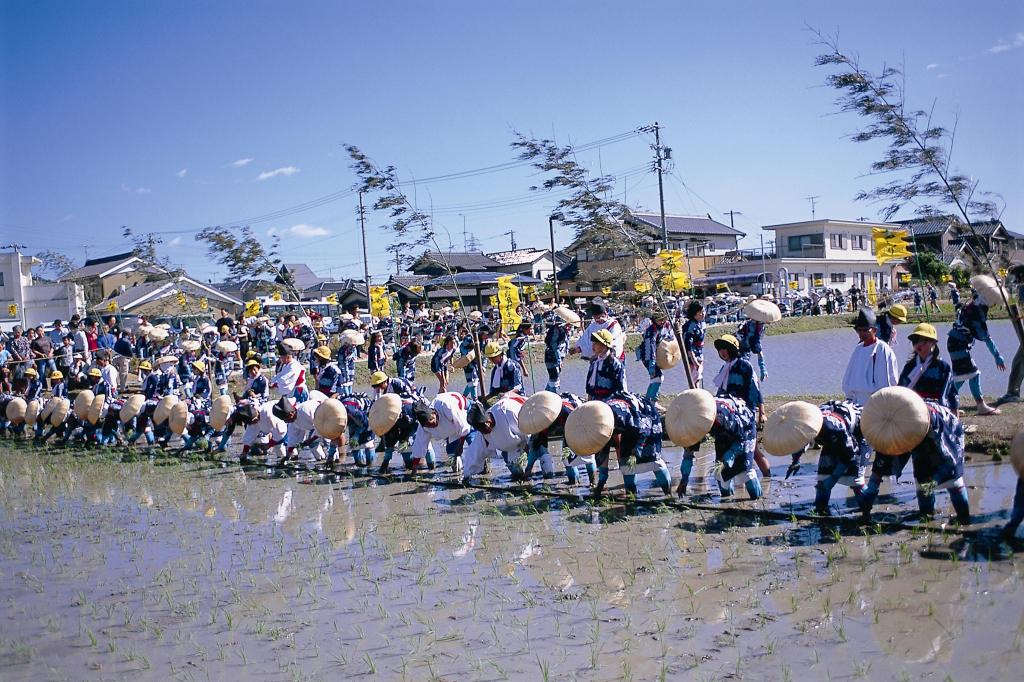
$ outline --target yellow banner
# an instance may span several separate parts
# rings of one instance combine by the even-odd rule
[[[871,306],[877,305],[877,294],[876,285],[874,279],[869,279],[867,282],[867,301]]]
[[[913,255],[909,250],[909,246],[906,240],[907,230],[889,230],[882,228],[872,228],[872,238],[874,242],[876,253],[876,261],[880,265],[888,261],[907,258]]]
[[[824,283],[822,279],[815,279],[813,283],[813,286],[818,287],[820,287],[824,285]]]
[[[661,261],[661,268],[668,272],[682,269],[683,259],[683,253],[678,250],[663,250],[658,254]]]
[[[280,302],[282,299],[282,295],[280,291],[274,290],[271,295],[271,299],[276,302]]]
[[[183,308],[187,306],[187,298],[183,292],[179,292],[176,297],[177,303]]]
[[[205,297],[201,297],[199,300],[199,307],[201,311],[208,311],[209,309],[208,299]]]
[[[336,294],[331,294],[326,297],[326,302],[329,304],[333,305],[337,305],[338,303],[338,298]]]
[[[602,290],[602,294],[605,295],[609,295],[613,292],[611,287],[603,287]]]
[[[729,289],[728,284],[723,282],[716,284],[716,291],[728,291]]]
[[[798,281],[794,280],[795,281],[790,281],[788,285],[790,289],[795,290],[799,288],[799,284]]]
[[[633,284],[634,290],[639,293],[645,293],[651,291],[651,284],[646,282],[642,282],[638,281]]]
[[[459,300],[454,300],[451,302],[451,306],[453,310],[454,311],[458,311],[460,308],[460,304]]]
[[[7,309],[9,317],[15,317],[18,313],[18,306],[15,304],[10,304]]]
[[[911,273],[900,273],[899,278],[900,282],[907,283],[905,282],[910,282],[912,278],[910,274]]]
[[[107,311],[112,313],[117,311],[118,307],[117,302],[112,300],[108,304],[106,308]]]
[[[498,292],[496,305],[498,306],[503,330],[507,333],[513,333],[523,321],[517,310],[521,301],[517,286],[512,283],[513,276],[498,277]]]
[[[245,302],[245,306],[243,316],[247,318],[259,316],[261,309],[260,302],[256,299]]]
[[[371,315],[380,318],[390,317],[391,313],[391,307],[387,287],[383,286],[370,286],[370,301]]]
[[[662,288],[669,292],[678,293],[690,288],[690,284],[689,275],[685,272],[677,271],[673,271],[666,274],[662,277],[661,284]]]

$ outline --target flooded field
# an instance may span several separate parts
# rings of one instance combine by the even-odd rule
[[[949,501],[939,493],[940,520],[917,526],[912,478],[906,475],[879,507],[878,525],[808,520],[814,456],[795,479],[772,478],[764,500],[720,503],[700,477],[688,508],[669,502],[649,487],[641,487],[641,504],[624,503],[617,472],[611,497],[592,502],[581,497],[585,489],[509,487],[501,465],[489,489],[457,488],[446,473],[422,480],[371,478],[352,472],[301,474],[219,463],[121,462],[97,453],[57,453],[4,443],[0,448],[0,674],[5,679],[310,679],[366,677],[425,680],[660,679],[941,679],[1003,680],[1017,678],[1023,664],[1024,614],[1020,555],[994,537],[1013,496],[1010,466],[974,454],[966,472],[976,524],[962,533],[943,528]],[[837,509],[847,503],[840,485],[832,498]],[[679,452],[672,448],[668,459],[677,473]]]

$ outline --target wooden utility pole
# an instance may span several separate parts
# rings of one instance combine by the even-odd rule
[[[359,198],[359,215],[362,240],[362,245],[364,265],[365,290],[367,302],[367,310],[370,311],[370,288],[371,284],[368,267],[368,262],[365,227],[365,211],[363,201],[363,190],[359,190],[358,196]]]
[[[660,139],[660,127],[657,121],[653,125],[656,141],[654,146],[655,156],[655,164],[658,181],[658,185],[662,234],[662,248],[667,250],[669,246],[665,207],[663,187],[663,160],[669,158],[672,150],[662,147]]]

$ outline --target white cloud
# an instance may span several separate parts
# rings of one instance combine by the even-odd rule
[[[176,237],[174,238],[168,242],[168,246],[172,247],[176,247],[180,246],[182,242],[182,238],[180,237]]]
[[[283,232],[301,238],[309,238],[326,236],[330,234],[329,230],[323,227],[316,226],[305,224],[296,224]]]
[[[943,79],[949,77],[949,74],[947,73],[941,73],[937,75],[938,80],[939,79]]]
[[[991,53],[1000,53],[1024,46],[1024,32],[1017,32],[1014,36],[1011,42],[1006,42],[1001,39],[997,44],[987,50]]]
[[[273,178],[279,176],[290,176],[300,172],[300,168],[293,166],[285,166],[287,167],[282,167],[269,171],[265,171],[260,173],[257,179],[261,181]]]
[[[152,190],[149,188],[140,186],[138,187],[133,187],[122,182],[121,187],[121,192],[131,193],[146,194],[151,193]]]
[[[937,63],[931,63],[925,66],[926,70],[933,70],[942,66],[941,64]]]
[[[239,168],[243,167],[251,163],[255,159],[248,157],[238,159],[230,163],[231,167]]]
[[[187,174],[188,170],[187,168],[183,168],[177,172],[176,175],[179,178],[184,178]]]

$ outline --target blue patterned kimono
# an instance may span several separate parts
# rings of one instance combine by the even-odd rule
[[[42,390],[42,382],[37,378],[31,378],[26,389],[24,398],[27,403],[33,400],[38,400]]]
[[[850,487],[858,502],[862,504],[862,493],[865,483],[864,472],[870,459],[871,449],[862,435],[860,421],[861,408],[851,401],[829,401],[819,406],[823,419],[822,428],[814,442],[821,448],[818,464],[817,482],[815,486],[815,512],[828,516],[831,491],[838,482]],[[793,464],[799,462],[801,452],[793,455]]]
[[[751,353],[758,354],[762,353],[762,349],[761,342],[764,335],[765,324],[752,319],[748,319],[741,324],[736,333],[737,340],[739,341],[739,349],[741,356]]]
[[[167,396],[172,394],[177,395],[180,388],[180,380],[176,372],[167,372],[160,374],[157,392],[158,396]]]
[[[905,365],[900,375],[898,385],[911,388],[926,400],[932,400],[953,410],[959,409],[959,396],[952,378],[952,370],[949,364],[939,358],[932,359],[916,381],[913,386],[910,385],[919,363],[916,353]]]
[[[63,380],[53,384],[51,394],[52,392],[52,397],[67,398],[68,392],[67,385],[66,381]]]
[[[211,398],[212,391],[209,378],[204,374],[197,377],[194,383],[192,392],[193,397],[207,399]]]
[[[160,395],[160,383],[161,375],[154,372],[152,372],[143,379],[142,388],[142,393],[147,400],[151,400]]]
[[[551,319],[547,324],[547,329],[545,335],[545,343],[544,360],[549,379],[545,390],[558,391],[561,370],[563,359],[569,353],[568,336],[568,325],[552,314]]]
[[[464,367],[464,375],[467,386],[474,384],[479,380],[477,366],[475,360]],[[459,348],[460,355],[466,356],[470,351],[474,350],[475,346],[472,334],[468,334],[460,341]]]
[[[742,400],[729,396],[716,397],[716,418],[710,432],[715,444],[716,461],[719,465],[716,476],[720,492],[724,498],[734,494],[733,479],[741,475],[746,479],[745,486],[752,500],[757,499],[762,493],[754,461],[756,442],[756,426],[755,413]]]
[[[411,382],[415,382],[416,374],[415,358],[410,357],[409,344],[405,344],[399,348],[395,355],[396,364],[399,376],[406,379]]]
[[[605,401],[611,409],[614,419],[614,435],[620,436],[617,446],[619,465],[622,472],[626,490],[633,495],[637,495],[636,474],[654,471],[656,481],[666,495],[670,493],[670,477],[667,467],[661,456],[663,422],[653,400],[633,394],[619,391]],[[596,455],[599,473],[598,489],[602,489],[608,478],[608,461],[612,441]]]
[[[329,362],[320,368],[317,374],[317,390],[329,396],[333,396],[341,392],[341,378],[342,374],[341,370],[336,362]]]
[[[980,373],[971,355],[971,350],[975,341],[990,343],[989,333],[987,327],[987,318],[988,306],[975,299],[962,308],[947,337],[947,348],[952,366],[954,381],[960,382],[967,381]]]
[[[732,363],[727,376],[725,385],[718,390],[717,397],[724,397],[731,396],[742,400],[748,408],[754,411],[764,402],[750,362],[741,356]]]
[[[523,391],[522,380],[522,373],[519,364],[506,357],[505,361],[500,365],[492,367],[490,377],[490,381],[487,388],[489,393],[515,391]],[[498,387],[494,385],[496,377],[498,381]],[[500,376],[496,376],[500,371]]]
[[[661,378],[663,373],[656,363],[656,354],[658,345],[664,340],[670,341],[674,339],[672,329],[666,324],[657,325],[652,323],[644,332],[641,343],[637,350],[637,358],[647,369],[652,380]]]
[[[527,351],[529,338],[527,335],[515,336],[509,343],[507,354],[508,358],[521,367],[523,367],[523,354]]]
[[[368,413],[373,401],[365,394],[359,393],[345,396],[340,399],[347,412],[347,432],[350,450],[352,450],[356,466],[372,466],[374,458],[374,451],[373,447],[374,433],[370,430],[368,420]]]
[[[703,352],[705,336],[705,322],[687,318],[681,329],[681,335],[685,346],[688,350],[693,359],[699,362],[703,360]]]
[[[450,362],[455,352],[455,349],[449,350],[442,345],[433,354],[431,360],[431,372],[435,373],[440,373],[444,371],[446,367]]]
[[[624,368],[622,364],[612,351],[607,351],[603,358],[595,358],[591,360],[586,382],[586,391],[590,399],[604,399],[615,393],[623,391],[624,385]]]

